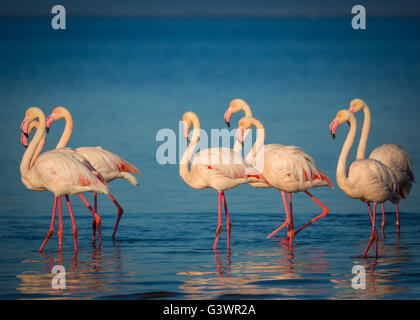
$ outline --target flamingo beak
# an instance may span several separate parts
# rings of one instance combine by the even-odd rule
[[[340,120],[341,119],[338,118],[334,119],[331,123],[329,129],[330,127],[330,131],[333,139],[335,139],[335,136],[336,130],[339,124]]]
[[[230,120],[233,113],[231,107],[229,107],[225,113],[224,116],[225,122],[228,128],[230,128]]]
[[[352,105],[349,107],[349,111],[354,114],[355,112],[355,107],[356,106]]]
[[[49,133],[50,128],[51,124],[55,121],[54,115],[52,114],[48,116],[46,120],[46,132]]]
[[[184,122],[183,125],[183,132],[184,136],[188,143],[190,142],[189,134],[189,130],[188,125],[186,121],[182,121]]]
[[[23,134],[27,137],[28,137],[29,120],[27,117],[25,117],[21,124],[21,130]]]
[[[237,130],[236,135],[237,140],[241,142],[243,147],[244,144],[243,138],[244,136],[244,129],[243,127],[239,127]]]
[[[27,148],[29,144],[28,142],[28,138],[27,134],[23,133],[22,132],[21,139],[21,144],[26,148]]]

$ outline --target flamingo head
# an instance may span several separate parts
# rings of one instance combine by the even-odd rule
[[[249,108],[247,104],[244,100],[238,98],[233,100],[232,100],[229,105],[229,106],[224,115],[224,118],[227,126],[230,127],[230,120],[232,115],[242,110],[246,107],[248,107]]]
[[[244,134],[246,129],[250,129],[252,127],[253,123],[253,118],[251,117],[244,117],[240,119],[238,123],[238,127],[236,135],[237,140],[242,143],[243,146],[245,138]]]
[[[51,114],[47,117],[46,122],[46,130],[48,134],[51,124],[55,121],[66,117],[69,112],[66,108],[62,107],[56,107]]]
[[[38,128],[39,122],[35,120],[31,122],[30,123],[28,127],[27,132],[27,133],[22,132],[21,139],[21,144],[26,148],[28,147],[29,143],[29,141],[28,140],[30,135],[33,130],[33,129]]]
[[[354,114],[358,112],[365,107],[366,103],[362,99],[356,98],[357,99],[353,99],[350,103],[349,111]]]
[[[43,113],[41,109],[37,107],[31,107],[26,110],[25,114],[25,118],[23,120],[21,124],[21,129],[22,133],[21,138],[21,142],[26,148],[28,145],[28,140],[29,134],[33,129],[35,127],[35,123],[31,126],[32,122],[42,114],[43,116]]]
[[[193,122],[196,118],[198,122],[198,118],[194,112],[189,111],[189,112],[184,113],[184,114],[182,118],[183,126],[183,134],[187,141],[188,142],[190,142],[189,133],[190,128],[193,124]]]
[[[343,109],[337,113],[336,117],[331,123],[329,128],[333,139],[335,139],[336,130],[338,126],[344,123],[349,121],[350,117],[353,114],[348,111],[349,110]]]

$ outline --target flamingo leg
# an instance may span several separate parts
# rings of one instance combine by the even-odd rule
[[[87,201],[83,196],[82,194],[79,194],[79,196],[91,212],[93,214],[96,226],[97,226],[98,232],[98,242],[100,246],[101,244],[101,219],[97,213],[90,205]]]
[[[78,249],[77,240],[77,227],[74,216],[70,202],[68,195],[65,196],[69,211],[69,213],[71,218],[73,230],[74,243],[75,251],[79,250]]]
[[[368,252],[373,241],[374,239],[376,243],[376,256],[378,256],[377,236],[376,225],[376,204],[374,204],[374,209],[372,213],[371,207],[369,201],[367,204],[371,218],[372,226],[372,233],[368,244],[363,255],[363,258],[365,258]]]
[[[290,245],[292,245],[294,236],[296,234],[294,230],[293,217],[292,197],[292,194],[290,193],[288,193],[289,198],[290,216],[290,223],[288,227],[288,236]]]
[[[38,251],[41,252],[52,235],[53,235],[54,229],[55,218],[57,205],[58,199],[58,197],[55,197],[51,221],[50,228],[45,239],[40,248]]]
[[[231,232],[231,223],[228,211],[227,206],[226,200],[224,192],[222,192],[222,199],[223,201],[226,218],[227,227],[228,237],[228,250],[230,250],[230,246]]]
[[[95,217],[92,222],[92,224],[93,236],[92,241],[95,242],[96,236],[96,224]],[[94,192],[94,211],[97,212],[97,194],[98,193]]]
[[[118,210],[118,215],[116,223],[114,229],[112,237],[115,239],[115,235],[118,227],[118,225],[123,213],[123,209],[122,208],[110,192],[109,195],[109,196],[114,203]]]
[[[58,241],[59,240],[58,248],[61,252],[62,249],[62,246],[63,230],[62,216],[62,212],[61,197],[58,197],[58,201],[59,219]]]
[[[222,223],[221,212],[221,208],[222,192],[219,191],[218,194],[218,225],[216,231],[216,235],[213,247],[213,250],[216,250],[219,237],[222,230]]]
[[[310,221],[300,228],[295,232],[295,235],[316,221],[325,216],[329,213],[329,209],[323,204],[315,197],[307,191],[305,191],[306,194],[323,209],[323,212],[319,215]]]
[[[399,210],[399,206],[400,205],[396,204],[396,213],[397,217],[396,224],[398,232],[400,231],[400,219]]]
[[[282,229],[286,226],[289,226],[290,222],[289,210],[288,207],[285,193],[282,190],[281,193],[283,199],[283,203],[285,208],[286,214],[286,219],[284,223],[270,234],[266,237],[268,238],[270,238],[273,236]]]
[[[382,238],[385,239],[385,234],[384,232],[386,223],[385,210],[385,206],[383,202],[382,205],[382,217],[381,232]]]
[[[385,206],[383,202],[382,204],[382,225],[381,223],[382,231],[383,231],[385,227],[386,223],[385,210]]]

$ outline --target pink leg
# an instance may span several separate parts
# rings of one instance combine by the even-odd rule
[[[117,230],[119,222],[123,213],[123,209],[122,208],[118,203],[111,193],[109,193],[109,195],[111,199],[114,203],[116,206],[118,210],[118,215],[116,223],[114,229],[112,237],[115,239],[115,234]]]
[[[94,243],[96,239],[96,224],[95,217],[92,222],[93,237],[92,240]],[[97,212],[97,194],[95,191],[94,196],[94,211]]]
[[[382,223],[381,227],[382,225],[382,230],[384,230],[386,223],[385,210],[385,206],[383,202],[382,204]]]
[[[290,222],[289,210],[288,207],[285,193],[282,190],[281,193],[283,199],[283,203],[285,208],[286,214],[286,219],[284,223],[270,234],[270,235],[267,236],[267,238],[271,238],[273,236],[283,228],[286,226],[289,226]]]
[[[396,216],[397,214],[396,224],[398,232],[400,231],[400,219],[399,210],[399,206],[400,205],[396,204]]]
[[[289,199],[290,217],[290,223],[288,227],[288,232],[289,244],[292,245],[294,236],[295,234],[293,220],[293,215],[292,198],[292,194],[290,193],[288,193]]]
[[[323,204],[315,197],[307,191],[305,191],[306,194],[323,209],[323,212],[319,215],[306,224],[300,228],[295,232],[295,236],[297,234],[305,228],[307,227],[316,221],[325,216],[329,213],[329,209]]]
[[[386,223],[385,208],[385,206],[383,202],[382,205],[382,216],[381,231],[382,239],[385,239],[385,231],[384,233]]]
[[[372,226],[372,233],[368,244],[363,255],[363,258],[365,258],[368,252],[373,241],[374,239],[376,242],[376,256],[378,255],[377,248],[377,240],[376,221],[376,204],[374,204],[374,209],[372,213],[371,207],[369,201],[368,203],[368,207],[371,218]]]
[[[58,197],[58,201],[59,217],[59,226],[58,235],[59,243],[58,248],[61,252],[62,248],[62,242],[63,232],[62,215],[62,210],[61,201],[61,197]]]
[[[75,250],[76,251],[78,250],[77,239],[77,227],[73,213],[72,209],[68,195],[65,196],[69,211],[70,216],[71,218],[73,229],[74,244]]]
[[[231,223],[227,207],[227,205],[224,192],[222,192],[222,198],[224,206],[224,208],[226,216],[227,229],[228,235],[228,250],[230,249],[230,245],[231,231]]]
[[[41,252],[50,238],[53,234],[54,230],[54,226],[55,220],[56,210],[58,199],[58,197],[55,197],[53,209],[51,223],[50,228],[45,239],[40,248],[38,251]]]
[[[218,192],[218,226],[216,230],[216,236],[213,247],[213,250],[216,250],[219,237],[222,230],[222,226],[221,209],[221,196],[222,192]]]
[[[98,232],[98,242],[100,246],[101,244],[101,219],[98,214],[94,211],[90,205],[83,196],[82,194],[79,194],[79,196],[91,212],[93,214],[96,226],[97,226]]]

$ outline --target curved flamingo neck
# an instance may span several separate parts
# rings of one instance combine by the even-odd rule
[[[364,104],[363,110],[364,114],[364,120],[359,143],[357,151],[357,155],[356,158],[357,160],[365,158],[366,148],[371,125],[371,117],[370,110],[367,104]]]
[[[240,109],[239,108],[238,113],[240,110],[244,111],[246,117],[253,117],[252,111],[249,105],[244,101],[242,101]],[[234,148],[234,152],[239,153],[241,154],[242,148],[242,143],[235,139]],[[246,129],[244,133],[244,141],[248,135],[250,131],[250,129]]]
[[[29,171],[31,167],[35,162],[43,147],[45,142],[45,116],[39,108],[34,111],[35,115],[34,121],[37,117],[39,123],[38,128],[33,138],[29,144],[22,158],[20,166],[20,170],[23,178]]]
[[[346,139],[343,145],[341,153],[338,161],[336,173],[337,183],[341,189],[345,189],[347,186],[346,161],[347,163],[348,156],[354,142],[357,130],[357,124],[356,119],[353,114],[350,114],[350,118],[348,122],[349,122],[350,128]]]
[[[56,148],[60,148],[65,147],[69,140],[71,136],[73,127],[73,122],[72,117],[70,113],[67,109],[63,109],[63,111],[64,115],[60,118],[64,118],[66,123],[65,126],[63,133],[56,147]]]
[[[181,159],[180,166],[180,176],[193,188],[197,183],[197,179],[193,179],[195,178],[189,169],[189,165],[195,150],[200,137],[200,124],[199,120],[197,116],[192,113],[188,118],[191,119],[193,127],[193,133],[190,144],[188,146]]]
[[[30,164],[30,168],[32,168],[38,155],[40,154],[45,144],[46,138],[46,134],[44,134],[41,140],[37,146],[34,154],[36,154],[36,156],[32,158]],[[39,130],[37,127],[37,131]]]
[[[261,122],[253,117],[252,121],[252,125],[256,127],[257,131],[257,136],[256,141],[253,146],[251,150],[246,157],[246,160],[251,163],[252,163],[261,149],[264,145],[265,137],[265,129]]]

